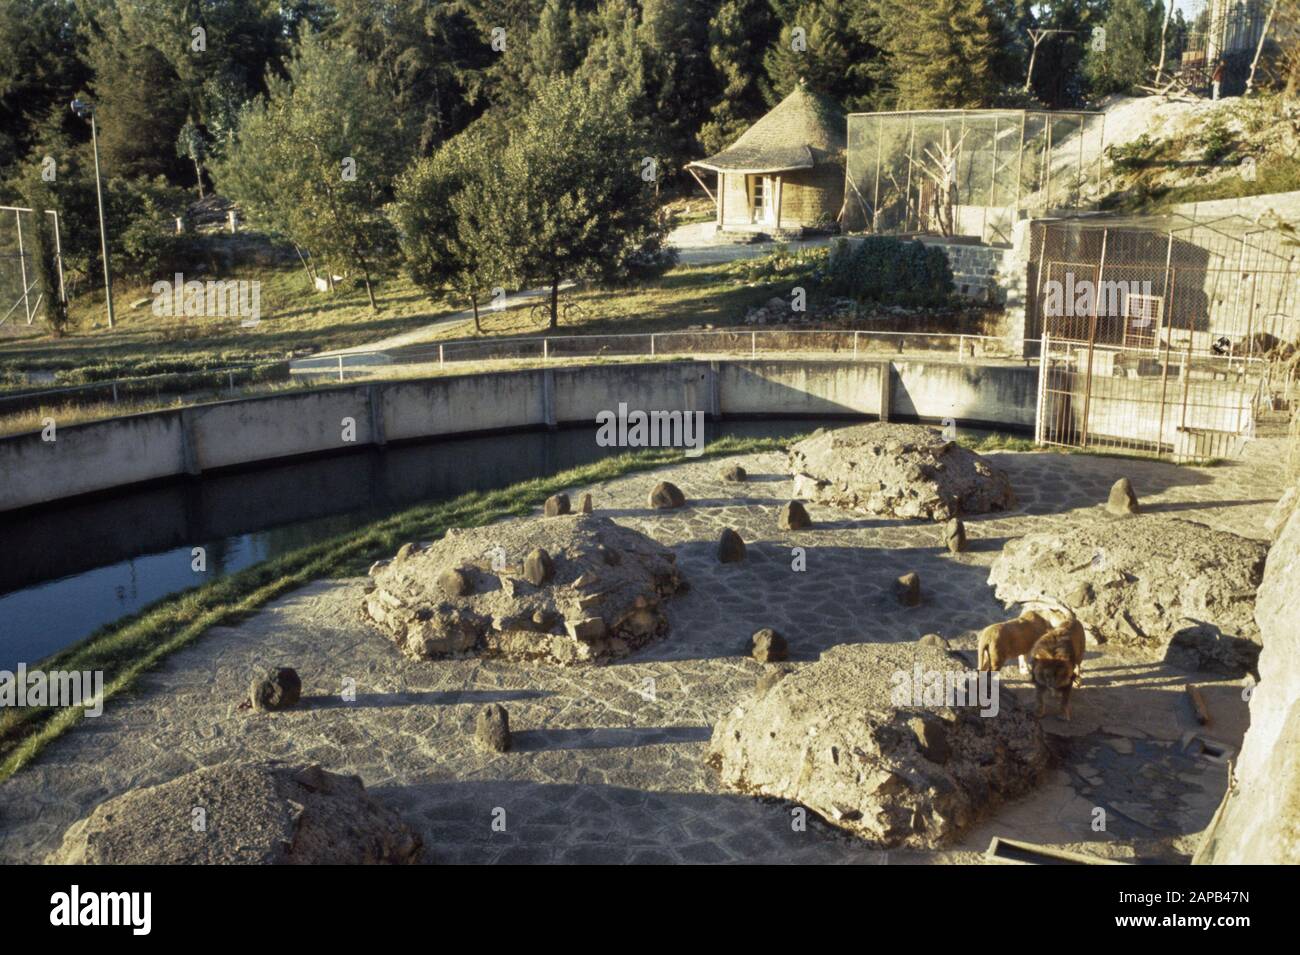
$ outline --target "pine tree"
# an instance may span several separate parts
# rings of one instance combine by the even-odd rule
[[[1109,11],[1102,24],[1105,30],[1105,49],[1088,48],[1083,67],[1094,95],[1131,91],[1135,84],[1147,79],[1149,69],[1159,58],[1160,23],[1164,15],[1162,6],[1149,0],[1112,0]]]
[[[984,0],[880,0],[878,42],[884,53],[884,79],[891,89],[893,106],[899,109],[970,108],[988,106],[996,89],[994,36]],[[897,28],[906,22],[908,29]]]
[[[736,138],[765,111],[759,72],[754,67],[761,60],[762,52],[771,42],[774,23],[766,0],[723,0],[709,25],[710,59],[722,83],[721,91],[710,109],[710,118],[699,131],[698,138],[705,154],[716,153]]]

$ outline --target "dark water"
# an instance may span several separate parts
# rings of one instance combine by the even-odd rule
[[[423,502],[445,500],[473,490],[489,490],[590,462],[623,449],[597,447],[591,428],[477,437],[358,452],[183,481],[55,506],[7,518],[0,516],[0,669],[12,670],[18,661],[32,663],[161,598]],[[785,436],[813,430],[820,422],[805,419],[710,423],[705,436]],[[206,548],[206,573],[192,571],[192,547]]]

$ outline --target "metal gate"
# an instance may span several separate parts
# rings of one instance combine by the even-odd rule
[[[41,288],[38,241],[35,217],[38,213],[29,208],[0,206],[0,326],[11,320],[30,326],[41,314],[44,298]],[[53,256],[57,273],[59,299],[66,303],[58,212],[47,210],[44,215],[49,217]]]
[[[1264,397],[1263,361],[1197,352],[1190,346],[1175,348],[1167,337],[1161,346],[1145,348],[1055,338],[1042,334],[1036,433],[1037,444],[1105,450],[1170,458],[1178,463],[1198,463],[1239,456],[1245,442],[1254,436],[1256,419]]]

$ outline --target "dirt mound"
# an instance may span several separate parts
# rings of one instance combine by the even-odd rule
[[[68,828],[61,846],[46,861],[52,864],[112,864],[179,865],[202,864],[391,864],[420,862],[422,840],[393,813],[368,796],[359,778],[327,772],[316,766],[284,766],[271,763],[231,763],[195,770],[165,784],[130,791],[100,804],[87,817]]]
[[[803,804],[829,821],[885,847],[931,848],[944,844],[992,807],[1037,785],[1050,757],[1039,723],[1007,693],[998,692],[983,708],[973,693],[967,705],[948,705],[956,699],[940,692],[945,680],[969,689],[971,672],[941,649],[919,644],[873,645],[836,646],[813,665],[764,675],[751,696],[715,725],[707,757],[725,785],[746,793],[784,798]]]
[[[796,496],[876,514],[944,521],[958,516],[1006,510],[1016,503],[1008,478],[979,455],[946,438],[937,430],[917,425],[873,423],[818,433],[792,447],[789,457],[794,476]]]
[[[473,653],[523,660],[539,659],[568,665],[624,655],[666,631],[668,625],[660,601],[684,586],[671,551],[640,532],[593,514],[567,514],[551,517],[536,517],[451,532],[425,550],[404,547],[397,558],[374,572],[374,588],[363,598],[366,613],[391,635],[404,653],[418,660]]]

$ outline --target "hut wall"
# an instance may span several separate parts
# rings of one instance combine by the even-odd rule
[[[732,225],[750,225],[751,219],[745,174],[728,173],[723,175],[723,226]]]
[[[844,186],[844,168],[830,163],[813,169],[796,171],[784,174],[782,180],[781,224],[783,228],[816,225],[819,221],[833,222],[838,214],[842,205]]]

